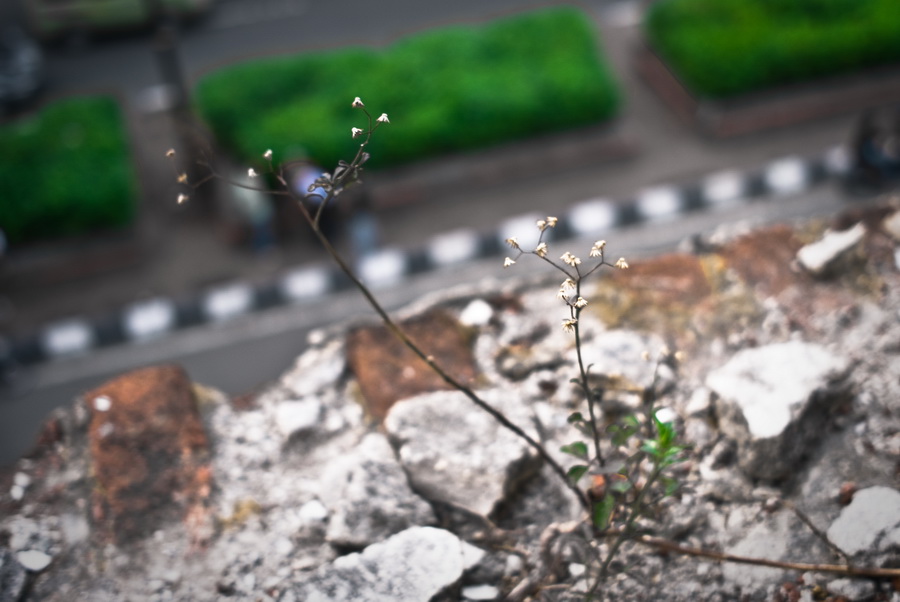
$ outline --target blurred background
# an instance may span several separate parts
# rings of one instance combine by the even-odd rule
[[[310,330],[369,313],[351,292],[329,292],[293,305],[273,291],[287,276],[327,261],[294,203],[284,197],[236,188],[214,180],[194,189],[210,172],[201,159],[225,177],[263,188],[275,185],[262,153],[272,149],[275,165],[291,161],[287,182],[298,192],[358,148],[350,127],[368,128],[365,115],[349,105],[359,95],[374,118],[386,112],[391,120],[373,135],[364,185],[344,193],[327,216],[329,235],[341,251],[358,264],[397,249],[411,252],[448,233],[496,234],[526,215],[563,215],[578,208],[620,254],[642,255],[673,249],[684,239],[733,220],[769,221],[823,215],[891,193],[899,169],[900,15],[887,0],[806,0],[790,3],[730,0],[593,0],[573,4],[516,0],[460,0],[450,3],[283,0],[1,0],[0,24],[0,465],[25,451],[45,413],[118,372],[150,363],[178,361],[195,379],[236,395],[250,392],[279,375],[306,346]],[[397,307],[435,289],[502,275],[496,257],[380,288],[389,306]],[[617,206],[638,207],[663,219],[616,229],[596,213]],[[788,182],[774,199],[765,197],[767,169],[778,164]],[[270,293],[252,316],[227,307],[248,307],[246,285]],[[202,317],[212,290],[225,306],[220,321]],[[248,180],[249,167],[263,175]]]

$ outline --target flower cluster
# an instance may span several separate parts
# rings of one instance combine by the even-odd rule
[[[620,258],[613,264],[606,262],[604,252],[607,243],[604,239],[594,242],[589,252],[589,257],[598,259],[591,268],[580,267],[584,264],[581,258],[568,251],[564,252],[559,258],[562,263],[558,263],[548,258],[549,246],[543,239],[546,231],[556,227],[559,220],[555,217],[550,216],[537,220],[536,225],[541,234],[537,245],[532,251],[522,249],[516,237],[507,238],[505,242],[517,252],[514,257],[506,256],[503,265],[507,267],[513,266],[522,254],[532,254],[552,265],[566,276],[557,293],[557,297],[569,307],[569,317],[563,320],[562,327],[567,332],[577,332],[579,314],[589,303],[581,294],[581,285],[583,280],[604,265],[626,270],[629,266],[624,258]]]

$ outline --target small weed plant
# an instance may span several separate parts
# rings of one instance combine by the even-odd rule
[[[250,179],[268,177],[277,187],[255,187],[231,180],[217,171],[210,160],[197,161],[210,174],[197,182],[189,182],[186,174],[176,169],[177,182],[193,190],[214,177],[236,185],[292,199],[329,255],[357,288],[389,330],[449,385],[464,394],[471,402],[532,447],[576,497],[584,510],[584,520],[578,527],[551,525],[557,535],[584,533],[588,551],[585,575],[578,590],[569,593],[585,600],[594,599],[603,583],[620,568],[614,562],[626,542],[649,546],[662,551],[729,562],[886,579],[900,578],[900,570],[836,565],[810,564],[744,557],[684,546],[652,535],[652,525],[662,515],[660,502],[676,493],[682,485],[671,468],[686,459],[687,449],[680,441],[675,427],[656,403],[667,392],[661,369],[677,370],[680,355],[665,348],[654,358],[646,351],[643,360],[656,362],[651,385],[627,391],[641,395],[640,408],[632,414],[618,417],[603,406],[608,389],[595,383],[582,355],[582,313],[590,303],[585,297],[585,281],[603,268],[627,270],[629,265],[623,257],[611,263],[606,259],[606,241],[598,240],[590,247],[587,262],[567,250],[557,259],[552,259],[546,235],[559,221],[553,216],[536,221],[541,234],[534,249],[523,249],[515,237],[506,240],[514,252],[502,262],[507,269],[528,254],[553,266],[564,278],[557,293],[566,310],[560,326],[573,336],[578,366],[572,382],[582,391],[587,412],[574,411],[567,418],[577,436],[560,450],[575,459],[567,470],[544,446],[480,397],[475,391],[446,372],[432,357],[424,352],[399,326],[326,237],[321,227],[323,212],[346,189],[359,182],[363,167],[370,157],[366,149],[375,131],[391,122],[384,112],[375,119],[358,96],[350,105],[365,117],[365,127],[351,127],[350,136],[360,142],[352,161],[339,161],[332,172],[323,173],[305,192],[298,193],[287,183],[291,163],[277,164],[270,149],[261,154],[266,170],[247,169]],[[528,574],[507,594],[507,600],[524,600],[563,586],[554,584],[552,549],[553,537],[542,537],[542,550]],[[178,204],[189,200],[189,193],[178,194]],[[176,151],[169,150],[167,156],[174,160]],[[787,503],[803,521],[802,513]],[[817,536],[828,539],[810,525]]]

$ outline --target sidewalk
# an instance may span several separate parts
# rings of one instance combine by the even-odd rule
[[[705,139],[681,123],[639,79],[630,61],[638,32],[635,27],[610,27],[601,21],[603,43],[626,96],[622,116],[610,131],[591,132],[592,136],[607,136],[637,151],[632,157],[616,161],[588,161],[549,173],[523,173],[511,181],[507,176],[469,188],[445,186],[441,192],[411,204],[393,206],[383,203],[377,214],[385,247],[420,246],[440,233],[460,228],[487,229],[517,215],[533,212],[562,214],[565,209],[592,198],[631,199],[642,189],[658,185],[691,183],[708,174],[725,170],[754,171],[781,157],[818,155],[847,138],[855,116],[846,116],[725,141]],[[135,157],[143,188],[142,215],[137,235],[144,253],[140,260],[114,272],[78,279],[0,291],[0,332],[14,338],[28,337],[48,324],[76,316],[103,319],[138,301],[161,297],[187,301],[212,285],[236,282],[268,283],[290,268],[325,261],[324,253],[309,241],[292,241],[261,257],[231,244],[226,234],[195,205],[178,206],[175,201],[179,190],[171,167],[163,156],[175,138],[171,120],[162,113],[142,113],[133,97],[127,110]],[[468,166],[502,162],[509,154],[501,149],[453,160],[463,179]],[[572,132],[553,139],[554,147],[585,145],[584,132]],[[390,198],[392,179],[372,174],[371,179],[384,198]]]

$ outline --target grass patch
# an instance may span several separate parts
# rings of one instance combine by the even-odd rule
[[[358,143],[350,138],[350,126],[365,127],[360,113],[349,106],[354,97],[360,96],[376,117],[383,111],[390,115],[389,132],[374,137],[371,166],[389,166],[456,151],[475,149],[536,135],[601,122],[615,115],[619,94],[600,53],[596,31],[588,16],[572,8],[555,8],[526,13],[478,26],[456,26],[434,30],[403,39],[383,49],[358,47],[251,62],[217,71],[199,81],[195,98],[198,109],[220,143],[243,160],[257,163],[262,152],[271,147],[277,160],[307,156],[324,166],[334,165],[339,159],[352,157]]]
[[[133,216],[136,184],[124,127],[117,102],[107,97],[87,97],[56,102],[46,106],[37,114],[0,127],[0,227],[13,245],[121,226],[129,223]]]
[[[900,11],[895,0],[661,0],[650,6],[645,23],[646,37],[690,90],[702,97],[724,98],[774,86],[845,73],[864,68],[900,62]]]

